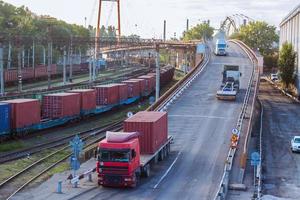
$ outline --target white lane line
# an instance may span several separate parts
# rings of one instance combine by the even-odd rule
[[[170,115],[169,113],[168,117],[180,117],[195,118],[202,118],[217,119],[233,119],[233,117],[228,117],[224,116],[226,117],[220,116],[213,116],[197,115]]]
[[[174,165],[177,161],[181,153],[182,152],[179,152],[176,157],[172,164],[170,166],[164,174],[153,188],[156,189],[159,185],[164,179],[168,174]]]

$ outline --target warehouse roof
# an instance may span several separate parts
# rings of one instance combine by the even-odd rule
[[[296,15],[300,13],[300,4],[292,10],[282,21],[280,24],[280,26],[284,25],[284,24]]]

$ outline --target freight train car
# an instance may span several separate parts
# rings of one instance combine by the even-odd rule
[[[148,97],[155,90],[155,74],[149,74],[136,79],[131,79],[120,83],[95,86],[95,89],[75,90],[70,90],[63,93],[59,93],[44,95],[41,102],[36,99],[17,99],[0,102],[0,138],[15,135],[20,135],[24,133],[29,133],[34,131],[38,131],[65,124],[73,120],[79,120],[87,116],[100,114],[122,105],[127,105],[135,102],[147,95]],[[162,86],[171,80],[174,74],[174,68],[169,67],[161,70],[161,77],[160,81]]]

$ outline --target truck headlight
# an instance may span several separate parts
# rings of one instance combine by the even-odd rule
[[[128,182],[133,180],[130,178],[124,178],[124,181]]]

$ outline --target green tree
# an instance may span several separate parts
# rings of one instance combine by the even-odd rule
[[[238,39],[242,41],[252,48],[259,48],[260,53],[265,56],[266,55],[272,53],[273,49],[273,46],[274,42],[278,42],[279,41],[279,37],[277,33],[276,32],[276,27],[274,26],[269,25],[265,22],[261,21],[257,21],[255,22],[251,22],[247,25],[241,27],[239,32],[232,35],[231,38]]]
[[[286,43],[284,43],[280,51],[279,56],[278,64],[280,72],[280,76],[285,86],[285,88],[288,88],[290,84],[293,84],[294,82],[295,63],[296,57],[296,53],[294,52],[292,44]]]
[[[183,40],[185,41],[194,40],[208,39],[212,38],[212,36],[214,32],[214,28],[212,27],[207,23],[202,23],[197,25],[188,31],[186,32],[184,32]]]

